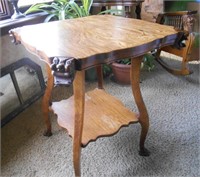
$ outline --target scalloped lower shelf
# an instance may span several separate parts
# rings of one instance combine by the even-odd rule
[[[130,123],[134,123],[138,122],[138,115],[132,112],[124,107],[123,103],[114,97],[108,94],[102,89],[95,89],[92,91],[90,91],[85,94],[85,106],[84,121],[82,137],[82,146],[86,146],[90,141],[95,141],[99,137],[112,135],[119,131],[122,126],[126,126],[130,124]],[[52,109],[58,117],[58,124],[63,128],[67,129],[69,135],[73,138],[74,132],[74,98],[73,96],[66,100],[62,100],[58,102],[53,102]]]

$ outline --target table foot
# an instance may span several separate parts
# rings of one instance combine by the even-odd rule
[[[48,137],[52,136],[52,134],[51,130],[46,130],[43,134],[43,135]]]
[[[142,156],[150,156],[150,151],[148,149],[144,148],[143,148],[139,150],[139,155]]]
[[[81,163],[80,165],[81,161],[80,163],[81,159],[80,160],[81,156],[81,147],[79,146],[80,147],[75,147],[73,148],[74,152],[73,153],[73,157],[74,171],[76,177],[80,177],[81,175]]]

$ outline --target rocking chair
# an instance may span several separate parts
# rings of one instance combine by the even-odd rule
[[[177,12],[171,12],[167,13],[159,14],[156,20],[156,23],[172,26],[179,31],[183,31],[184,32],[184,36],[186,39],[183,44],[183,45],[184,46],[179,49],[172,46],[167,46],[160,49],[156,52],[156,61],[164,68],[169,72],[176,75],[188,75],[192,73],[188,68],[187,65],[189,61],[199,60],[199,46],[198,48],[195,41],[199,40],[199,34],[197,33],[192,32],[192,30],[194,19],[194,15],[197,14],[197,11],[179,11]],[[160,57],[161,51],[164,51],[182,58],[180,69],[172,68]]]

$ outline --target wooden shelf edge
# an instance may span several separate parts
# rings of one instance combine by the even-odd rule
[[[113,136],[119,132],[123,127],[127,127],[132,124],[138,123],[140,121],[134,121],[130,122],[128,124],[124,125],[123,124],[120,128],[119,126],[119,129],[114,132],[115,133],[104,135],[100,135],[98,136],[94,139],[89,140],[88,142],[83,144],[83,141],[81,145],[84,149],[89,143],[94,142],[97,140],[97,139],[105,137],[109,137]]]
[[[87,92],[85,95],[85,106],[84,121],[82,137],[82,147],[86,147],[89,143],[94,141],[101,137],[111,136],[117,133],[123,127],[128,126],[133,123],[137,123],[139,116],[135,113],[131,112],[129,109],[125,108],[122,102],[114,97],[108,94],[103,90],[99,89],[95,89],[95,90]],[[73,96],[66,100],[62,100],[59,102],[53,102],[52,107],[53,112],[57,115],[58,119],[58,124],[62,127],[66,129],[69,135],[73,138],[74,130],[74,98]]]

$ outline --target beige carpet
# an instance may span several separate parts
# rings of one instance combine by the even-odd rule
[[[146,147],[150,150],[151,154],[149,157],[142,157],[138,155],[138,145],[140,129],[139,124],[134,124],[127,127],[123,128],[114,136],[106,138],[100,138],[94,143],[90,143],[82,152],[81,162],[82,168],[82,177],[141,177],[145,176],[150,177],[196,177],[200,176],[199,167],[200,167],[199,160],[200,151],[199,136],[200,113],[199,104],[200,97],[199,78],[199,64],[191,64],[190,67],[194,72],[192,75],[184,77],[174,76],[168,73],[156,64],[155,68],[152,72],[142,71],[141,82],[141,88],[144,100],[148,109],[150,120],[150,129],[146,143]],[[1,176],[6,177],[70,177],[74,176],[72,158],[72,140],[62,128],[58,127],[55,116],[51,114],[51,118],[53,126],[53,136],[48,138],[43,136],[44,126],[41,110],[41,99],[40,99],[1,129]],[[126,106],[132,110],[137,111],[131,92],[130,86],[120,86],[108,79],[105,82],[105,88],[108,92],[122,100]],[[64,97],[69,97],[72,93],[72,88],[59,87],[54,89],[53,96],[53,100],[58,100]],[[86,83],[86,90],[92,89],[96,87],[96,83]]]

